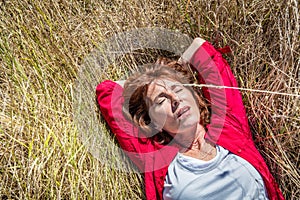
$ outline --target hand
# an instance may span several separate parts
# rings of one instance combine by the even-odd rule
[[[181,63],[188,63],[196,51],[205,41],[204,39],[200,38],[195,38],[192,43],[183,54],[179,59],[178,62]]]
[[[124,87],[125,80],[119,80],[117,81],[113,81],[115,82],[121,86],[122,87]]]

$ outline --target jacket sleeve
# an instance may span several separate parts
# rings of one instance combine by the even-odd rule
[[[229,89],[209,87],[203,87],[202,89],[205,97],[211,102],[211,119],[206,137],[210,138],[212,141],[216,142],[221,138],[225,137],[228,139],[237,139],[238,136],[245,137],[249,139],[251,135],[245,110],[239,90],[235,89]],[[229,65],[219,52],[208,42],[204,42],[194,53],[189,62],[193,66],[199,71],[199,80],[201,84],[205,84],[217,86],[222,86],[237,87],[237,82],[230,69]]]
[[[97,86],[96,91],[97,102],[98,102],[102,116],[108,124],[112,132],[115,136],[121,148],[136,166],[139,168],[140,172],[150,172],[167,167],[178,151],[176,147],[162,145],[153,141],[149,138],[146,138],[144,134],[130,121],[125,118],[122,111],[123,102],[124,100],[122,95],[123,89],[120,85],[110,80],[107,80],[102,82]]]
[[[204,96],[209,99],[212,105],[212,109],[211,122],[206,136],[220,145],[245,159],[253,165],[261,174],[263,178],[269,195],[269,199],[276,200],[278,199],[283,200],[284,198],[277,184],[271,174],[264,160],[256,148],[251,135],[245,110],[240,92],[236,89],[219,89],[206,87],[208,88],[203,88]],[[222,86],[237,87],[237,83],[232,73],[228,64],[222,56],[212,45],[205,41],[195,52],[191,58],[190,62],[199,72],[199,79],[201,83]]]
[[[123,116],[122,109],[122,105],[123,101],[122,94],[123,88],[119,85],[112,81],[107,80],[102,82],[97,86],[96,91],[96,95],[100,110],[103,117],[108,124],[112,132],[115,136],[118,141],[121,148],[129,157],[137,167],[141,170],[143,170],[143,158],[141,153],[142,149],[142,145],[138,140],[138,129]]]

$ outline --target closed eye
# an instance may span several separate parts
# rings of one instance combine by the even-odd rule
[[[166,99],[167,98],[160,98],[157,103],[157,104],[161,105]]]
[[[179,93],[183,90],[183,86],[181,85],[175,85],[171,86],[171,88],[175,93]]]
[[[179,89],[178,89],[174,92],[177,93],[178,93],[182,91],[184,89],[181,88]]]

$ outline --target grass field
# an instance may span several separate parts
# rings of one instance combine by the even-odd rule
[[[300,6],[297,0],[278,1],[274,0],[233,1],[227,0],[210,1],[204,0],[157,0],[105,0],[101,1],[91,0],[70,1],[50,0],[41,1],[33,0],[2,0],[0,4],[0,189],[0,199],[144,199],[142,179],[140,174],[106,164],[106,159],[119,160],[123,159],[114,146],[104,123],[97,113],[98,109],[93,94],[87,93],[84,97],[93,102],[90,112],[98,121],[89,122],[88,114],[83,113],[81,118],[76,118],[73,110],[81,104],[76,99],[76,84],[87,57],[104,41],[116,33],[144,27],[159,27],[181,32],[192,38],[199,36],[211,42],[217,47],[230,46],[233,53],[225,55],[239,83],[240,87],[300,95]],[[300,199],[300,132],[300,97],[277,94],[242,91],[255,141],[287,199]],[[93,82],[83,85],[87,91],[93,90],[99,82],[105,79],[117,79],[138,60],[145,62],[153,59],[156,55],[166,53],[147,50],[127,55],[108,66],[93,78]],[[82,127],[77,126],[78,119],[84,121],[83,127],[94,127],[93,132],[100,130],[103,135],[100,146],[110,150],[102,149],[93,154],[81,139]]]

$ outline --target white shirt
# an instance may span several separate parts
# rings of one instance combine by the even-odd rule
[[[163,197],[165,200],[172,199],[179,199],[188,200],[203,199],[207,200],[212,199],[217,200],[221,199],[223,200],[230,199],[228,200],[255,199],[268,199],[262,178],[255,168],[252,165],[242,158],[231,153],[227,150],[220,146],[217,146],[217,153],[216,157],[209,161],[204,161],[197,159],[178,153],[168,168],[168,172],[166,177],[164,186]]]

